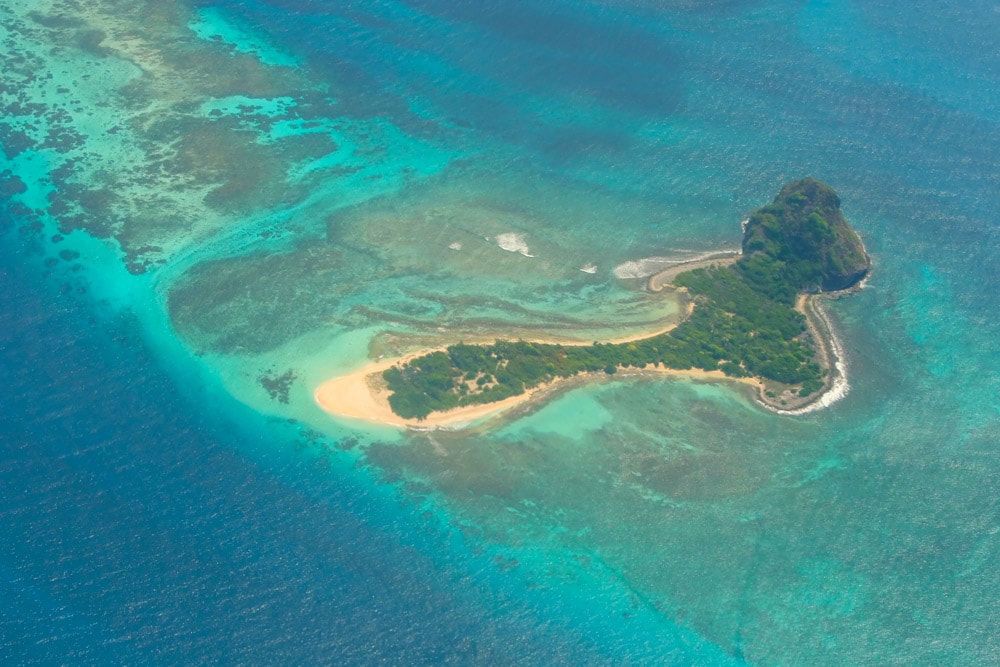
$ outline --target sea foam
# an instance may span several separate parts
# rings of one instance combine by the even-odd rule
[[[495,238],[497,245],[502,249],[509,252],[517,252],[527,257],[535,257],[530,253],[530,249],[525,240],[525,235],[520,233],[509,232],[507,233],[498,234]]]
[[[656,256],[626,261],[616,266],[613,270],[614,275],[620,279],[635,279],[644,278],[676,265],[700,261],[740,253],[738,249],[726,250],[705,252],[689,251],[680,251],[680,253],[686,252],[691,254],[679,254],[670,257]]]
[[[680,263],[687,260],[675,260],[665,257],[650,257],[636,260],[632,260],[624,262],[616,266],[613,270],[614,275],[620,279],[635,279],[647,277],[656,273],[671,265]]]

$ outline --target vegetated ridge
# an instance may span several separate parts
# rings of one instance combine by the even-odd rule
[[[731,377],[755,377],[766,383],[768,397],[793,394],[805,398],[822,389],[827,371],[817,359],[817,343],[808,332],[805,316],[794,308],[798,294],[847,289],[862,279],[870,269],[870,261],[859,238],[840,213],[840,200],[830,187],[810,177],[785,185],[773,202],[751,214],[744,232],[742,257],[734,264],[697,269],[677,275],[672,285],[685,290],[695,306],[690,316],[671,331],[634,342],[617,344],[566,345],[497,340],[493,345],[458,344],[413,359],[384,371],[391,410],[401,417],[423,419],[432,412],[502,400],[549,382],[587,372],[616,373],[619,369],[658,367],[680,370],[720,371]]]

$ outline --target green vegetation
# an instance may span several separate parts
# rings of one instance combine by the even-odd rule
[[[730,377],[756,377],[798,387],[801,397],[821,389],[824,372],[816,362],[814,343],[808,335],[804,316],[792,307],[799,292],[846,288],[863,278],[870,265],[859,239],[840,214],[838,196],[827,186],[809,178],[786,185],[773,203],[752,214],[744,238],[744,255],[734,266],[699,269],[678,275],[673,284],[686,290],[696,305],[690,317],[670,332],[631,343],[576,346],[503,341],[488,345],[457,344],[384,371],[393,412],[405,418],[424,418],[432,412],[503,400],[555,379],[590,372],[614,373],[620,368],[664,367],[674,369],[720,370]]]
[[[773,298],[791,303],[796,293],[803,291],[830,291],[846,289],[861,280],[870,269],[870,261],[859,238],[843,217],[838,196],[830,187],[814,179],[808,178],[786,184],[773,203],[756,211],[748,221],[743,240],[744,259],[740,263],[744,275],[759,289]]]

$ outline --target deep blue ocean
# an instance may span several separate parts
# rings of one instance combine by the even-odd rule
[[[991,0],[516,0],[241,0],[0,0],[0,600],[0,664],[331,664],[1000,665],[1000,22],[1000,5]],[[642,288],[642,278],[667,263],[740,245],[739,222],[793,178],[817,176],[835,188],[875,262],[864,290],[824,305],[843,347],[851,391],[824,410],[794,417],[767,412],[735,386],[647,377],[579,384],[522,413],[456,430],[409,431],[327,414],[313,400],[318,385],[368,362],[459,340],[543,336],[587,341],[642,332],[676,310]]]
[[[486,559],[452,554],[451,536],[432,521],[365,488],[363,481],[332,478],[315,460],[262,452],[270,443],[243,426],[199,408],[178,395],[170,377],[144,347],[132,321],[96,319],[73,290],[63,290],[31,267],[22,247],[3,250],[1,357],[5,404],[2,426],[2,596],[0,656],[6,664],[269,663],[411,663],[604,662],[610,658],[599,645],[517,600],[518,591],[491,590]]]

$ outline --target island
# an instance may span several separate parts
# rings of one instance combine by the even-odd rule
[[[753,385],[762,404],[778,411],[793,412],[813,404],[836,384],[839,352],[828,322],[813,302],[815,295],[842,292],[856,286],[869,272],[872,264],[860,239],[841,214],[839,198],[831,187],[808,177],[785,185],[771,204],[756,210],[745,223],[741,254],[716,257],[652,276],[646,286],[653,291],[671,289],[685,302],[687,318],[669,329],[635,340],[580,345],[499,340],[490,345],[459,343],[371,368],[353,378],[334,380],[317,390],[317,401],[329,411],[360,417],[330,404],[332,396],[353,386],[356,400],[374,407],[382,396],[395,420],[381,407],[382,421],[403,425],[438,417],[434,423],[466,421],[519,402],[568,378],[590,374],[612,375],[622,372],[663,372],[737,381]]]

